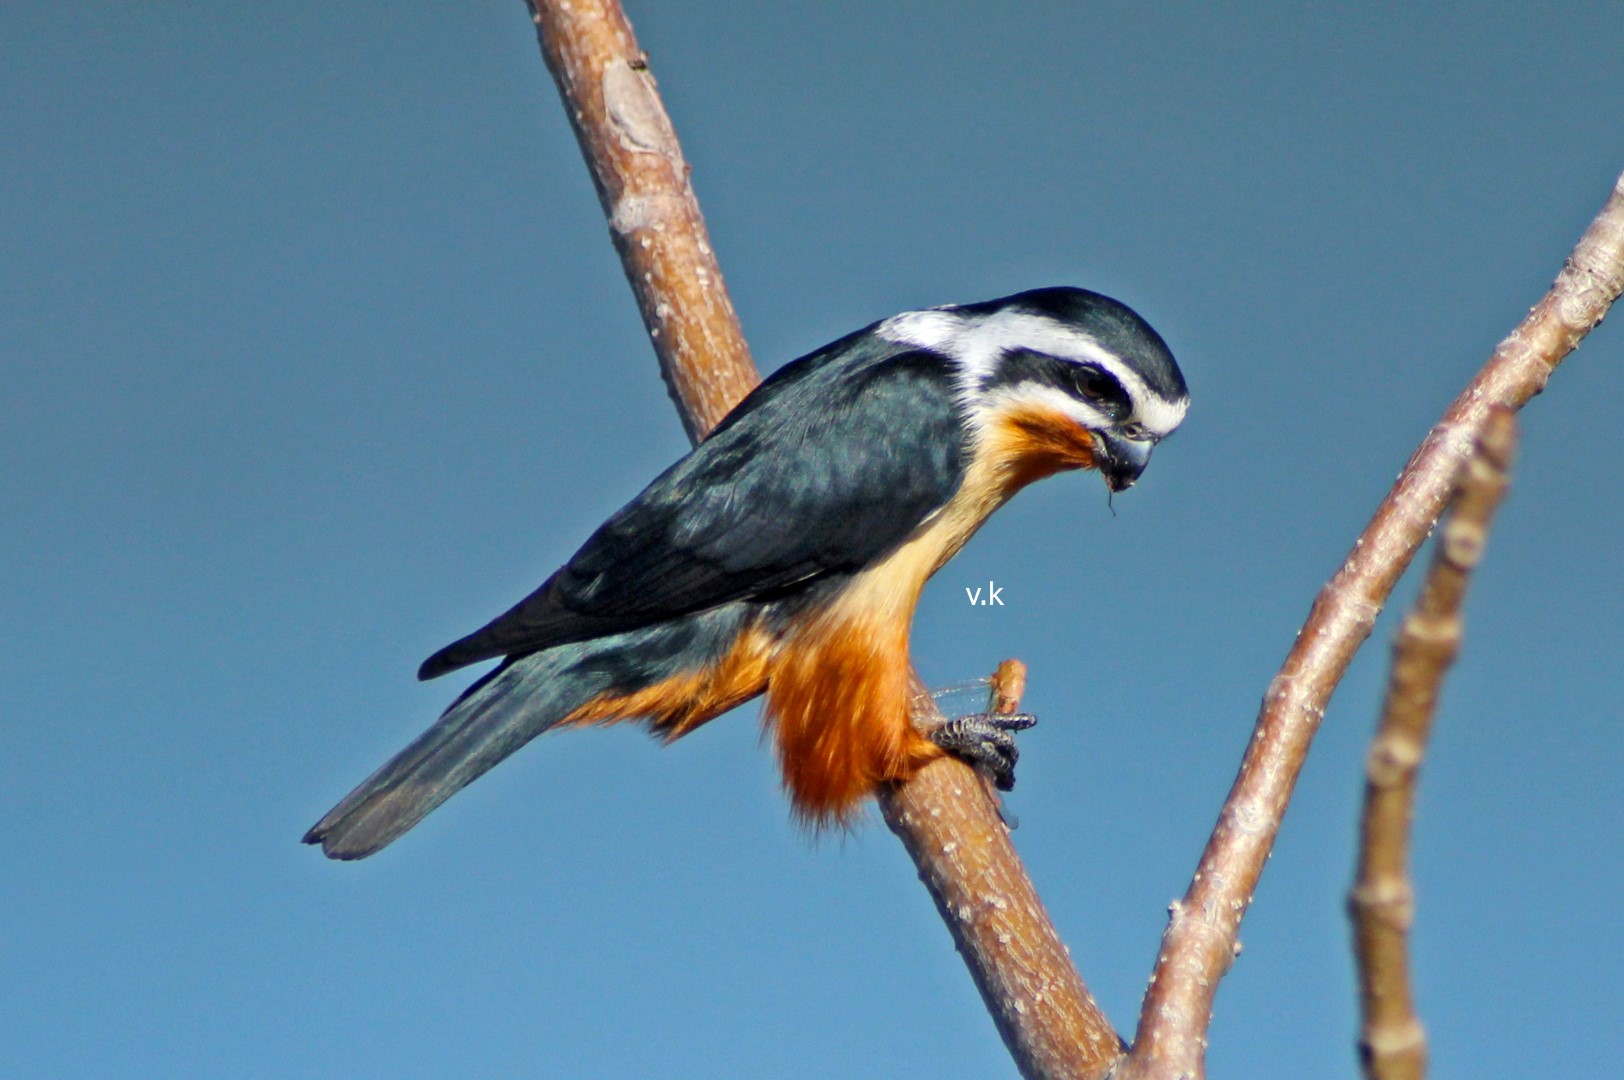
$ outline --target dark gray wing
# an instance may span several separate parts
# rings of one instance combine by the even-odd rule
[[[827,575],[858,570],[892,547],[953,496],[962,478],[966,450],[950,372],[940,355],[902,350],[870,336],[855,335],[787,366],[757,388],[706,440],[602,525],[568,563],[530,596],[488,625],[428,658],[418,674],[427,679],[479,660],[516,654],[634,628],[747,597],[758,597]]]

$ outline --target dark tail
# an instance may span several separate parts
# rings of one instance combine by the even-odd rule
[[[365,858],[392,842],[443,802],[532,739],[555,726],[598,695],[608,692],[631,693],[685,672],[698,671],[724,657],[746,625],[760,615],[755,605],[740,601],[627,632],[557,646],[508,661],[471,686],[432,727],[347,796],[303,837],[305,843],[320,844],[328,857],[347,860]]]
[[[601,690],[605,681],[578,663],[589,646],[575,643],[508,661],[472,686],[442,714],[436,723],[341,801],[302,838],[306,844],[320,844],[327,857],[345,860],[365,858],[391,843],[439,805],[535,737],[552,728]]]

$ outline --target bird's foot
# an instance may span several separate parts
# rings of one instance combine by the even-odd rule
[[[999,791],[1011,791],[1015,783],[1015,768],[1019,755],[1014,733],[1028,729],[1037,723],[1037,717],[1024,713],[975,713],[948,720],[928,733],[928,737],[939,747],[987,773]]]

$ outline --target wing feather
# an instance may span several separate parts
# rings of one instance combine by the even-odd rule
[[[532,594],[486,626],[435,654],[422,667],[419,677],[430,678],[470,663],[634,628],[740,599],[759,597],[833,574],[854,572],[894,546],[952,497],[963,476],[965,445],[949,370],[938,354],[900,348],[860,333],[788,365],[756,389],[708,438],[601,526],[567,564]]]

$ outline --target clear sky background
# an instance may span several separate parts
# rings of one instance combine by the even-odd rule
[[[373,861],[341,866],[296,843],[305,827],[431,720],[464,680],[417,685],[416,663],[531,589],[685,446],[521,3],[5,5],[0,10],[0,641],[0,1074],[18,1077],[991,1077],[1014,1071],[910,863],[874,816],[851,835],[814,841],[791,824],[751,705],[667,749],[629,728],[558,735],[528,747]],[[1182,891],[1239,759],[1261,694],[1313,599],[1428,426],[1548,284],[1624,164],[1624,47],[1617,4],[1394,6],[1305,14],[1296,6],[825,2],[630,4],[680,134],[746,331],[765,370],[893,311],[1071,282],[1124,298],[1163,332],[1195,395],[1189,422],[1110,515],[1097,476],[1047,480],[1004,509],[926,592],[913,648],[931,682],[960,682],[1016,655],[1032,665],[1015,837],[1062,933],[1112,1019],[1130,1031],[1170,899]],[[1518,480],[1473,588],[1464,657],[1449,685],[1423,783],[1417,843],[1419,992],[1439,1077],[1611,1076],[1624,1049],[1622,893],[1624,325],[1603,325],[1529,408]],[[1344,912],[1362,768],[1397,614],[1389,611],[1334,702],[1219,998],[1210,1063],[1214,1077],[1353,1076],[1354,997]],[[1005,606],[971,608],[964,590],[993,581]]]

